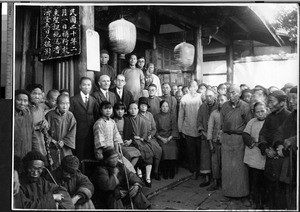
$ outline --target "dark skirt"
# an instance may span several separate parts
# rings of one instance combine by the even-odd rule
[[[161,146],[162,150],[162,160],[177,160],[178,158],[178,150],[177,143],[175,139],[173,139],[167,143],[159,142]]]
[[[142,158],[145,164],[148,165],[153,163],[153,158],[154,156],[152,148],[150,143],[148,142],[138,140],[134,140],[132,143],[134,146],[135,147],[140,151],[141,155]]]

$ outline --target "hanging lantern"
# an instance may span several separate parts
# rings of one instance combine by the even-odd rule
[[[190,44],[185,42],[183,42],[174,47],[174,57],[177,62],[177,63],[179,66],[184,68],[185,71],[186,69],[186,68],[192,65],[194,60],[195,49],[193,45]]]
[[[120,19],[109,24],[108,29],[109,27],[109,37],[110,45],[113,51],[117,53],[121,54],[121,58],[125,58],[125,54],[131,53],[134,50],[136,42],[136,28],[134,24],[121,18],[122,19]]]

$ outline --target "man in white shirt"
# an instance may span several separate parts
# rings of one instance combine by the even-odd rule
[[[197,93],[198,86],[196,81],[191,81],[189,88],[190,92],[183,96],[180,102],[178,117],[178,128],[180,133],[182,133],[183,138],[185,138],[187,142],[187,151],[190,171],[193,173],[192,179],[197,179],[199,173],[200,165],[200,157],[201,143],[200,134],[197,128],[197,120],[198,110],[202,102],[201,98],[201,94]]]

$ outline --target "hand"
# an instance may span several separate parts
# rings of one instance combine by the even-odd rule
[[[42,130],[46,129],[44,130],[48,130],[49,126],[49,122],[48,124],[47,120],[43,120],[39,122],[40,129]]]
[[[53,194],[53,197],[55,201],[62,201],[64,199],[64,195],[62,194]]]
[[[150,134],[148,137],[148,140],[151,140],[152,136]]]
[[[129,196],[132,198],[133,197],[137,195],[135,194],[137,194],[139,190],[139,186],[137,185],[135,185],[131,187],[129,192]]]
[[[276,150],[277,150],[277,154],[281,157],[285,157],[284,156],[282,152],[282,149],[285,147],[283,145],[279,145]]]
[[[58,144],[61,149],[64,145],[64,142],[62,141],[58,141]]]
[[[215,153],[215,147],[212,141],[210,140],[208,140],[210,147],[210,151],[211,153]]]
[[[253,143],[248,147],[251,149],[255,146],[255,142],[251,142]]]
[[[273,148],[269,147],[271,148],[267,148],[265,151],[268,157],[271,158],[272,158],[276,156],[276,153]]]
[[[13,181],[13,191],[14,193],[13,192],[14,195],[18,193],[19,193],[19,191],[20,185],[18,172],[15,170],[14,169],[14,174],[13,178],[14,176]]]
[[[171,136],[169,136],[167,140],[168,142],[172,140],[174,138]]]
[[[82,196],[76,195],[72,198],[73,205],[74,203],[74,206],[77,202],[81,197]]]
[[[134,139],[139,140],[140,140],[142,139],[138,136],[134,136]]]
[[[116,167],[113,168],[113,173],[112,174],[116,176],[118,175],[119,171],[120,170]]]
[[[291,146],[291,141],[289,139],[285,139],[284,142],[284,148],[287,149]]]

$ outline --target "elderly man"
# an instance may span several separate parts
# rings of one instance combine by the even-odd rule
[[[103,163],[99,164],[96,168],[95,172],[92,177],[96,190],[94,197],[96,208],[111,209],[124,209],[130,204],[131,200],[135,209],[145,209],[150,207],[151,205],[144,195],[141,191],[143,184],[137,175],[131,172],[122,164],[118,160],[118,155],[117,151],[113,148],[107,148],[103,153]]]
[[[201,174],[205,175],[205,181],[199,185],[202,187],[209,186],[210,182],[211,164],[211,160],[210,147],[207,138],[208,122],[211,112],[217,109],[216,96],[215,92],[211,89],[207,89],[205,92],[205,97],[206,101],[200,107],[198,112],[197,123],[197,127],[201,136],[201,144],[200,173]]]
[[[67,190],[44,179],[41,175],[44,169],[45,158],[40,152],[36,151],[29,151],[22,160],[25,168],[25,172],[20,175],[20,184],[21,184],[19,192],[20,200],[16,206],[16,208],[31,209],[74,209],[74,205]]]
[[[100,91],[93,92],[92,95],[97,101],[99,106],[103,101],[109,101],[113,106],[117,101],[117,99],[114,93],[110,91],[109,90],[111,82],[110,77],[107,75],[101,75],[98,82],[100,87],[99,90]]]
[[[84,175],[80,172],[79,167],[80,163],[77,157],[72,155],[68,155],[62,159],[61,166],[51,173],[56,181],[60,186],[66,187],[68,191],[71,196],[73,204],[74,204],[76,209],[95,209],[94,205],[91,200],[91,198],[94,192],[94,187],[88,177]],[[47,178],[50,182],[51,178],[48,174]]]
[[[178,129],[187,142],[187,149],[189,164],[189,169],[193,174],[192,179],[197,179],[199,173],[200,163],[200,151],[201,145],[200,134],[197,128],[197,118],[198,110],[202,103],[201,96],[197,91],[198,86],[196,81],[191,81],[189,86],[190,92],[183,96],[180,103],[178,118]]]
[[[284,92],[280,90],[276,90],[269,95],[268,106],[271,112],[266,118],[263,126],[260,132],[259,137],[259,144],[258,146],[262,153],[262,154],[266,155],[266,160],[265,169],[264,173],[267,179],[267,190],[269,193],[268,197],[270,201],[270,209],[284,209],[285,205],[282,200],[284,199],[283,195],[283,187],[279,180],[281,168],[283,162],[282,158],[277,155],[276,149],[280,147],[280,142],[275,142],[279,138],[276,134],[282,124],[291,113],[286,109],[286,104],[287,96]]]
[[[221,150],[222,164],[222,187],[223,195],[227,197],[246,197],[249,193],[249,188],[248,171],[246,166],[243,162],[244,152],[245,146],[242,137],[242,133],[247,123],[251,119],[251,115],[250,106],[245,102],[240,99],[240,87],[234,84],[229,87],[228,92],[228,97],[229,101],[224,103],[220,112],[221,122],[221,129],[223,132],[220,139],[222,144]]]
[[[128,104],[135,100],[134,99],[132,93],[128,90],[124,89],[124,87],[126,84],[126,80],[124,75],[122,74],[118,74],[116,80],[116,87],[111,90],[115,95],[116,96],[117,102],[121,102],[120,101],[124,103],[127,109],[128,109],[129,106],[130,105]]]

